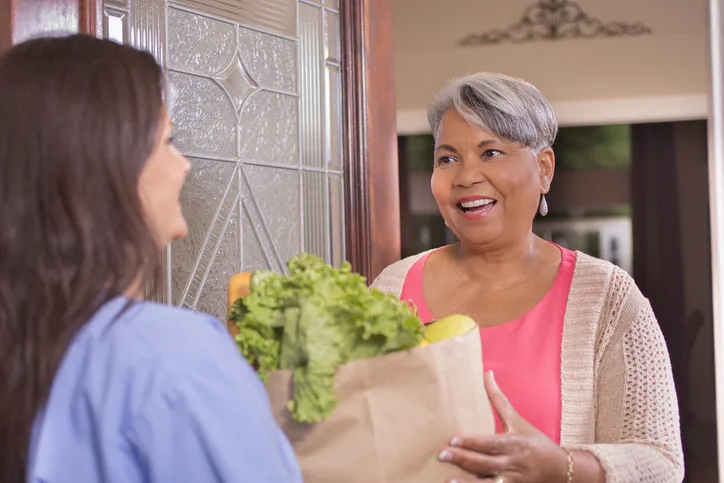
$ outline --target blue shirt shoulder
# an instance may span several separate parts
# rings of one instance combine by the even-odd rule
[[[47,404],[36,420],[30,448],[28,481],[32,483],[109,482],[250,482],[254,481],[299,482],[301,477],[294,455],[286,439],[274,421],[263,386],[254,372],[242,358],[222,323],[212,317],[173,307],[119,298],[106,304],[78,334],[69,348],[55,377]]]

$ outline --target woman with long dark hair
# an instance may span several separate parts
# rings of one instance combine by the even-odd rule
[[[199,482],[302,481],[293,453],[270,413],[263,387],[218,320],[186,310],[142,301],[144,285],[159,277],[163,248],[188,232],[178,199],[190,164],[172,145],[170,121],[162,99],[162,72],[150,54],[89,36],[35,39],[14,47],[0,58],[0,478],[4,482]]]

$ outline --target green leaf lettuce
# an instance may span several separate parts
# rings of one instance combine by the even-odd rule
[[[288,262],[289,277],[266,271],[255,272],[252,278],[250,295],[233,304],[229,316],[239,330],[236,340],[242,354],[256,369],[264,381],[272,370],[287,369],[293,371],[293,397],[289,407],[295,420],[304,423],[315,423],[326,419],[335,407],[334,380],[338,367],[348,362],[416,347],[423,338],[422,324],[405,304],[392,295],[375,290],[369,291],[363,277],[353,272],[348,262],[338,269],[311,255],[303,254]]]

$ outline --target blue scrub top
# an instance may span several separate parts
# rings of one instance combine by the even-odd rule
[[[239,482],[302,482],[301,474],[289,443],[274,421],[264,387],[250,366],[244,361],[224,325],[216,319],[184,309],[147,302],[134,302],[128,307],[129,299],[117,298],[104,305],[77,335],[67,351],[54,379],[47,403],[37,416],[32,432],[28,463],[28,482],[33,483]]]

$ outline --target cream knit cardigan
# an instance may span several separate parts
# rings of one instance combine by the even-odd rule
[[[568,448],[587,450],[596,456],[604,468],[607,483],[665,483],[682,481],[684,473],[677,400],[667,347],[650,305],[627,273],[614,265],[578,252],[576,264],[565,315],[561,348],[561,396],[562,400],[561,445]],[[400,261],[386,268],[371,286],[399,297],[409,269],[423,254]]]

